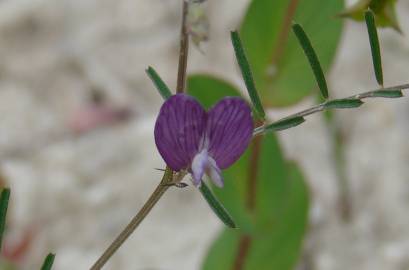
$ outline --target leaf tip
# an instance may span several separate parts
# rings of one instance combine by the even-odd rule
[[[57,254],[53,253],[49,253],[46,257],[43,264],[41,268],[41,270],[50,270],[54,262],[55,256]]]

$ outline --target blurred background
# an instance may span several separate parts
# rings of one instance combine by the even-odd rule
[[[175,87],[181,13],[181,0],[156,0],[1,0],[0,5],[0,180],[2,185],[11,187],[12,193],[5,244],[4,257],[18,265],[17,269],[38,269],[47,253],[51,251],[57,254],[54,270],[88,269],[97,258],[143,204],[160,180],[161,172],[154,169],[165,166],[153,142],[153,125],[162,100],[144,71],[149,66],[153,66],[170,86]],[[308,227],[298,268],[327,270],[348,269],[376,269],[409,270],[409,140],[409,98],[392,100],[372,99],[359,109],[336,112],[336,120],[343,134],[352,215],[347,222],[340,217],[336,176],[328,133],[319,114],[308,117],[308,121],[301,126],[279,133],[285,156],[298,162],[302,169],[309,187],[311,200]],[[106,269],[165,270],[186,270],[199,269],[212,242],[223,227],[195,188],[191,187],[183,189],[170,189],[135,233],[111,260]],[[210,25],[208,42],[201,44],[201,51],[191,45],[188,68],[189,73],[217,74],[245,90],[234,56],[228,33],[239,26],[250,0],[208,0],[205,6]],[[340,43],[328,79],[332,97],[343,97],[377,88],[373,73],[366,28],[364,24],[345,19]],[[386,87],[409,82],[409,1],[402,0],[397,3],[397,13],[403,36],[390,29],[380,29]],[[269,110],[270,117],[274,119],[313,105],[317,100],[311,96],[290,107]]]

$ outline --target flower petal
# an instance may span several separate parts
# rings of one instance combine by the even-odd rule
[[[155,138],[155,142],[160,154],[170,168],[176,171],[188,168],[198,150],[204,133],[206,122],[206,113],[201,104],[192,97],[184,94],[178,94],[169,98],[161,107],[160,112],[156,121],[154,134]]]
[[[221,187],[225,186],[224,185],[223,177],[222,176],[221,171],[218,167],[215,161],[210,156],[209,158],[208,173],[210,178],[216,186]]]
[[[207,148],[211,157],[216,161],[217,165],[220,169],[225,169],[234,163],[243,153],[247,147],[252,137],[253,127],[253,123],[251,115],[251,110],[248,104],[243,99],[236,97],[228,97],[223,99],[209,110],[206,131],[206,139],[208,140],[208,144]]]
[[[203,150],[194,157],[191,165],[191,169],[193,178],[193,182],[196,187],[198,187],[201,183],[201,181],[206,170],[208,166],[208,154],[206,150]]]

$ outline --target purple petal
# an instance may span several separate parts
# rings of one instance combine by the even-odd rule
[[[203,136],[206,123],[206,113],[201,104],[192,97],[182,94],[178,94],[169,98],[162,106],[156,121],[154,134],[155,138],[155,142],[160,154],[170,168],[176,171],[188,168],[195,155],[198,151]]]
[[[251,139],[253,130],[253,123],[251,115],[251,110],[248,104],[243,99],[235,97],[227,97],[218,102],[208,113],[208,117],[206,131],[206,136],[209,144],[207,148],[211,157],[216,161],[217,165],[220,169],[225,169],[234,163],[243,153],[247,147]]]

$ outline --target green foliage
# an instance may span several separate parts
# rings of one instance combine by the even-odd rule
[[[299,1],[277,0],[253,0],[248,9],[242,24],[240,32],[242,40],[252,67],[254,79],[263,104],[269,106],[285,106],[293,104],[310,94],[316,84],[310,70],[308,62],[303,55],[302,49],[299,45],[295,36],[290,34],[292,21],[294,20],[303,25],[312,42],[320,60],[323,70],[327,71],[335,55],[342,28],[342,21],[334,17],[343,7],[343,0],[326,1],[318,0]],[[290,15],[294,9],[294,16]]]
[[[365,12],[365,19],[367,27],[370,44],[372,56],[374,70],[376,78],[377,81],[379,85],[383,86],[383,74],[382,67],[381,54],[378,36],[377,30],[376,28],[374,15],[372,11],[370,10],[369,10]]]
[[[299,125],[306,121],[305,120],[303,117],[293,117],[291,118],[282,120],[282,121],[277,122],[270,124],[265,127],[265,132],[279,131],[291,128]]]
[[[392,98],[398,98],[403,97],[403,95],[402,90],[378,90],[380,91],[375,91],[372,95],[372,97]]]
[[[238,230],[224,229],[218,237],[211,247],[208,252],[207,257],[202,267],[203,270],[222,270],[231,269],[237,254],[237,249],[239,245],[240,239],[240,233]]]
[[[364,14],[369,8],[374,12],[376,19],[377,26],[384,27],[390,27],[394,29],[399,32],[401,31],[396,14],[396,6],[397,0],[360,0],[355,4],[340,13],[339,15],[344,17],[348,17],[354,20],[359,21],[364,21]]]
[[[257,180],[257,189],[256,208],[255,213],[251,221],[253,225],[250,231],[242,230],[234,231],[225,229],[214,243],[209,252],[202,269],[207,270],[218,270],[231,269],[236,256],[240,238],[246,235],[251,237],[250,249],[243,269],[248,270],[256,269],[260,270],[281,269],[279,270],[293,269],[299,257],[303,238],[307,224],[309,203],[307,187],[300,171],[295,165],[286,164],[282,158],[278,144],[274,136],[270,134],[263,137],[262,151]],[[232,207],[241,208],[237,211],[246,211],[243,205],[243,196],[233,196],[246,185],[246,175],[240,174],[243,170],[242,165],[236,165],[226,172],[225,177],[227,190],[218,190],[220,198],[225,204],[227,208]],[[242,164],[249,164],[247,155],[246,155]],[[234,199],[236,203],[227,203]]]
[[[189,75],[187,82],[187,93],[197,98],[206,109],[208,109],[218,101],[222,98],[226,96],[240,96],[240,94],[234,86],[227,82],[223,80],[210,75]]]
[[[326,81],[321,65],[312,45],[307,35],[300,24],[293,24],[293,30],[300,44],[304,51],[304,52],[308,59],[311,67],[322,95],[326,100],[328,97],[328,89]]]
[[[235,32],[231,32],[231,38],[232,42],[240,69],[245,83],[251,100],[258,119],[263,121],[265,118],[265,113],[262,105],[257,91],[255,85],[250,67],[250,65],[248,61],[242,44],[238,33],[234,31]]]
[[[3,235],[5,230],[7,213],[9,200],[10,196],[10,189],[8,188],[4,188],[1,193],[0,202],[0,251],[2,246]]]
[[[55,257],[55,254],[49,253],[45,259],[43,264],[41,268],[41,270],[51,270]]]
[[[307,225],[309,204],[308,190],[305,184],[305,180],[299,169],[293,164],[288,164],[287,169],[288,175],[287,179],[277,180],[271,177],[272,183],[270,188],[276,189],[276,194],[281,196],[275,201],[267,197],[264,198],[269,205],[274,204],[275,208],[269,215],[269,223],[264,224],[264,228],[256,232],[253,237],[254,241],[250,249],[248,260],[244,268],[248,270],[254,269],[265,270],[278,269],[282,270],[294,268],[300,256],[301,247]],[[272,185],[280,186],[279,181],[283,184],[282,189],[278,189]]]
[[[202,182],[202,183],[199,189],[205,199],[214,212],[225,225],[231,228],[236,228],[236,225],[230,215],[227,211],[214,195],[207,185],[206,183]]]
[[[329,101],[324,104],[324,107],[327,109],[338,109],[355,108],[361,106],[364,102],[359,99],[347,98],[349,99],[338,99]]]
[[[244,234],[252,236],[252,246],[246,262],[246,269],[278,269],[282,270],[291,269],[297,261],[307,223],[308,209],[308,192],[303,178],[299,170],[285,161],[276,137],[272,133],[261,138],[261,148],[256,176],[255,208],[250,212],[247,207],[248,193],[248,174],[250,166],[250,149],[231,167],[223,172],[225,183],[224,189],[217,188],[213,189],[214,194],[229,213],[239,229],[237,230],[226,229],[212,247],[207,258],[204,263],[203,269],[221,270],[231,269],[236,254],[240,239]],[[231,85],[212,76],[198,75],[188,78],[187,92],[195,97],[208,108],[224,96],[239,95],[238,91]],[[283,127],[284,123],[279,126]]]
[[[172,94],[170,90],[163,80],[162,80],[158,74],[152,67],[148,67],[148,69],[146,69],[146,72],[154,84],[160,94],[165,100],[171,96]]]

